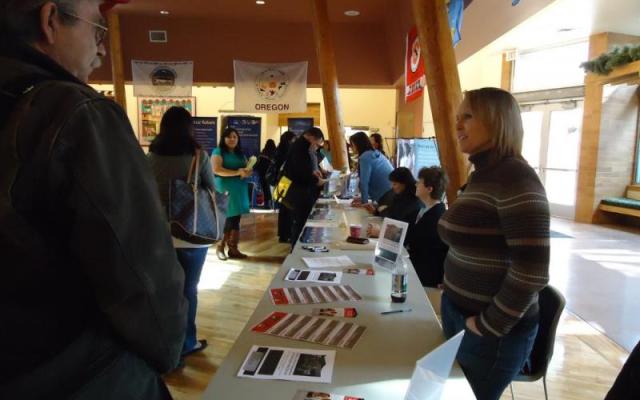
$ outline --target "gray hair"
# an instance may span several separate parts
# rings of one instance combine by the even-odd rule
[[[73,18],[65,14],[65,12],[74,13],[76,6],[81,0],[5,0],[0,7],[0,37],[6,40],[21,41],[28,43],[32,43],[41,38],[40,23],[40,11],[43,6],[50,2],[56,4],[60,13],[60,18],[63,23],[67,24],[71,24],[75,22]]]

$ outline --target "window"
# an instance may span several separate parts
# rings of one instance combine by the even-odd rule
[[[542,49],[523,51],[518,54],[515,65],[512,88],[513,92],[523,92],[580,86],[584,85],[584,71],[580,68],[580,64],[588,59],[588,41],[582,41],[577,43]]]

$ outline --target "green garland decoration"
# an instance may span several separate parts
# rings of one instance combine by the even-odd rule
[[[634,45],[626,45],[621,47],[616,47],[608,53],[605,53],[594,59],[583,63],[580,65],[585,71],[601,75],[608,75],[614,68],[631,63],[632,62],[640,60],[640,45],[632,46]]]

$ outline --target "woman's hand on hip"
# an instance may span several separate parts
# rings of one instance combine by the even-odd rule
[[[466,328],[473,333],[479,336],[483,336],[481,332],[478,330],[476,322],[477,318],[476,316],[473,316],[466,319]]]

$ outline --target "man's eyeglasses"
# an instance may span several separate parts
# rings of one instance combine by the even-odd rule
[[[74,18],[78,20],[86,23],[95,27],[95,41],[97,46],[100,46],[104,41],[109,30],[106,26],[90,21],[70,12],[62,11],[62,13],[70,17]]]

